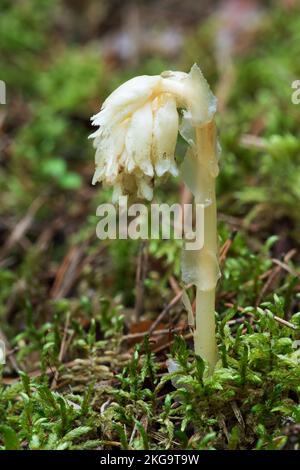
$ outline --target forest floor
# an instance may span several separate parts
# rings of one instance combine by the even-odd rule
[[[118,2],[72,2],[60,0],[4,1],[0,18],[0,77],[7,85],[7,105],[0,105],[0,174],[1,196],[0,233],[0,338],[6,345],[6,363],[1,367],[0,404],[0,449],[298,449],[300,442],[300,210],[300,105],[292,104],[292,82],[300,78],[300,10],[294,1],[271,2],[266,11],[250,0],[233,14],[228,5],[212,12],[205,7],[197,22],[197,1],[169,2],[165,9],[141,1],[139,8]],[[119,84],[135,75],[154,74],[171,69],[187,71],[197,61],[219,100],[218,126],[222,152],[217,194],[222,277],[218,286],[216,311],[219,360],[213,375],[208,377],[204,362],[194,355],[192,337],[181,298],[180,263],[181,242],[177,240],[152,240],[142,243],[130,240],[98,240],[96,236],[96,206],[111,199],[111,191],[90,185],[94,169],[94,151],[87,137],[91,132],[89,117],[98,111],[104,98]],[[184,202],[190,197],[174,177],[155,191],[156,202]],[[178,371],[169,374],[167,360],[177,361]],[[183,159],[185,145],[178,143],[177,160]],[[196,292],[188,290],[192,301]],[[149,27],[156,20],[157,30]]]

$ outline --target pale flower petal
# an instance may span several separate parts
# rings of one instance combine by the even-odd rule
[[[151,184],[151,179],[149,178],[142,178],[137,181],[138,185],[138,190],[137,194],[139,198],[145,199],[149,201],[151,201],[153,197],[153,188]]]
[[[95,182],[100,182],[102,179],[104,171],[104,169],[100,167],[96,167],[96,168],[92,181],[92,185],[94,185],[97,183]]]
[[[174,160],[174,154],[177,140],[178,130],[178,114],[175,99],[170,95],[165,94],[158,104],[157,109],[154,110],[153,137],[152,152],[152,156],[154,163],[156,172],[158,176],[161,176],[172,168],[173,173],[176,166]]]
[[[158,87],[161,80],[161,76],[152,76],[144,75],[142,76],[134,77],[118,87],[115,91],[110,94],[103,104],[103,109],[107,106],[119,107],[123,107],[133,103],[139,105],[139,102],[143,102],[147,101],[154,92],[156,87]]]
[[[207,83],[198,67],[194,65],[189,74],[181,72],[165,72],[159,76],[144,76],[136,77],[128,81],[115,90],[104,102],[100,112],[91,118],[93,125],[100,126],[90,137],[94,139],[93,145],[96,149],[95,161],[96,168],[92,183],[99,181],[111,186],[115,186],[114,199],[120,194],[136,195],[149,200],[153,197],[153,185],[154,169],[157,176],[160,177],[167,173],[177,176],[178,172],[174,157],[179,124],[178,107],[186,109],[179,130],[190,146],[194,145],[195,137],[192,131],[193,127],[211,120],[216,110],[216,100],[211,92]],[[212,173],[217,174],[217,159],[211,169]]]
[[[125,143],[127,152],[129,156],[144,173],[148,176],[153,177],[153,169],[151,161],[152,132],[153,124],[153,118],[151,106],[151,103],[148,102],[134,113],[131,120],[126,137]]]
[[[111,126],[120,122],[128,117],[147,101],[155,92],[161,81],[161,76],[138,76],[126,82],[116,89],[105,101],[99,113],[92,117],[92,124],[100,126]]]
[[[123,188],[121,183],[120,181],[115,184],[114,185],[113,193],[112,196],[112,200],[113,204],[117,203],[118,202],[120,197],[123,196]]]

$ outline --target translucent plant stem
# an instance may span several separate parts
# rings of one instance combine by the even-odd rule
[[[194,342],[195,354],[207,361],[211,371],[214,367],[217,359],[215,333],[215,289],[204,291],[197,288],[196,299],[196,328],[194,334]]]
[[[219,275],[218,258],[217,225],[215,188],[215,179],[218,174],[217,150],[216,137],[216,130],[214,120],[196,129],[196,145],[197,161],[199,182],[202,186],[201,195],[195,198],[195,202],[204,204],[204,245],[199,254],[198,260],[205,269],[204,275],[205,279],[203,282],[203,269],[201,278],[197,284],[196,303],[196,324],[194,338],[195,353],[207,361],[211,370],[214,368],[217,358],[217,352],[215,334],[215,289]]]

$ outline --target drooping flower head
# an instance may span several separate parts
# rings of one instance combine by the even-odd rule
[[[165,72],[158,76],[142,76],[136,77],[126,82],[114,91],[105,101],[99,113],[92,117],[92,124],[99,127],[90,137],[94,139],[96,170],[93,179],[93,184],[100,182],[114,187],[113,200],[117,201],[121,195],[133,194],[140,198],[151,200],[153,196],[153,181],[155,177],[160,177],[167,173],[177,176],[177,168],[174,158],[174,153],[179,129],[190,145],[193,140],[192,128],[211,121],[216,110],[216,100],[211,91],[198,66],[194,65],[189,74],[181,72]],[[178,109],[183,109],[183,117],[180,125]]]

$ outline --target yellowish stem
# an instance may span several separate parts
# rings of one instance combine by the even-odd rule
[[[202,192],[204,199],[194,201],[205,205],[204,214],[204,245],[201,251],[201,256],[207,268],[207,283],[211,288],[201,288],[202,282],[199,282],[196,295],[196,326],[194,336],[195,353],[207,361],[212,372],[217,360],[217,353],[215,331],[215,288],[218,278],[218,267],[217,263],[218,257],[217,228],[216,203],[215,190],[215,181],[218,171],[216,151],[216,134],[215,123],[212,121],[204,126],[196,129],[197,143],[197,154],[199,177],[202,187]]]
[[[194,339],[195,353],[208,362],[211,371],[215,365],[217,357],[215,334],[215,289],[204,291],[197,288],[196,299],[196,329],[194,333]]]

